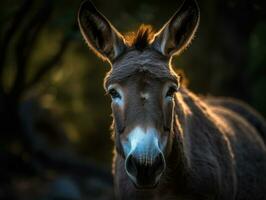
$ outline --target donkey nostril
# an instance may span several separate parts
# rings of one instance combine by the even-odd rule
[[[156,175],[157,176],[159,175],[164,171],[166,163],[165,165],[165,161],[164,156],[162,153],[159,153],[159,154],[155,159],[153,166],[154,172]]]
[[[125,165],[126,171],[130,176],[134,176],[135,177],[137,173],[137,167],[136,162],[132,154],[131,154],[126,158],[126,162]]]
[[[131,179],[137,186],[146,185],[154,186],[158,182],[160,177],[164,170],[166,165],[165,162],[164,155],[160,151],[157,156],[153,159],[151,159],[149,163],[148,160],[142,160],[140,156],[137,156],[133,154],[128,155],[125,162],[125,166],[126,172]]]

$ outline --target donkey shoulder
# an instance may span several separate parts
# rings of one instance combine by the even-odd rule
[[[231,125],[235,132],[231,137],[227,135],[233,149],[236,167],[237,185],[237,200],[250,199],[265,199],[266,181],[266,160],[265,156],[266,134],[266,126],[265,119],[251,107],[242,101],[230,98],[220,98],[206,97],[205,102],[212,107],[215,113]],[[249,135],[253,133],[258,135]],[[251,130],[255,130],[255,132]]]
[[[219,106],[229,110],[235,113],[243,118],[251,125],[255,128],[262,138],[265,144],[266,144],[266,122],[265,118],[261,115],[253,108],[243,101],[232,98],[220,97],[221,98],[208,97],[204,100],[210,105],[215,106]]]

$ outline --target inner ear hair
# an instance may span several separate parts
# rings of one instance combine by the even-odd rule
[[[95,53],[100,57],[105,60],[107,60],[111,62],[117,58],[124,50],[126,46],[123,37],[112,25],[95,7],[90,0],[87,0],[81,4],[78,14],[78,23],[83,37],[90,48]]]
[[[200,13],[198,5],[196,0],[185,0],[180,8],[170,19],[163,27],[160,31],[156,33],[152,46],[154,48],[158,51],[162,53],[163,55],[171,57],[171,56],[179,54],[188,47],[193,38],[198,27],[199,22],[200,18]]]

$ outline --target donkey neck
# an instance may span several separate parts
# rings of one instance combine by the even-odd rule
[[[190,189],[203,187],[202,184],[205,180],[210,180],[204,183],[204,187],[209,189],[210,191],[219,189],[217,185],[220,179],[219,175],[224,170],[228,171],[233,170],[232,166],[222,169],[220,165],[226,159],[233,161],[233,157],[230,143],[225,135],[226,127],[218,120],[218,116],[214,113],[211,107],[200,98],[195,95],[185,88],[181,88],[175,99],[176,105],[176,122],[174,132],[176,140],[174,142],[173,147],[178,146],[177,150],[171,153],[181,157],[181,164],[182,168],[177,168],[183,171],[185,182]],[[174,171],[176,169],[170,169]]]
[[[211,163],[213,158],[212,152],[211,152],[214,141],[216,135],[220,135],[219,132],[221,132],[220,125],[214,117],[214,113],[212,111],[204,101],[195,95],[186,88],[182,87],[179,92],[176,96],[175,100],[176,106],[176,113],[175,134],[179,144],[179,149],[184,167],[188,170],[194,168],[193,164],[197,159],[197,162],[201,160],[205,162]]]

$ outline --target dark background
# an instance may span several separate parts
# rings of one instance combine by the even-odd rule
[[[10,0],[0,2],[0,163],[0,199],[38,200],[55,199],[67,200],[96,199],[113,199],[111,165],[113,144],[110,138],[111,111],[109,106],[110,101],[103,89],[102,84],[105,73],[111,68],[99,59],[88,49],[78,30],[76,16],[80,1],[74,0]],[[254,107],[266,117],[266,7],[263,0],[199,0],[201,11],[201,24],[192,45],[183,55],[174,59],[173,63],[176,68],[183,70],[188,80],[188,87],[197,94],[221,96],[230,96],[242,99]],[[150,24],[157,30],[163,25],[176,10],[182,1],[178,0],[136,0],[132,1],[114,0],[110,1],[102,0],[93,1],[98,9],[123,33],[136,30],[141,23]]]

